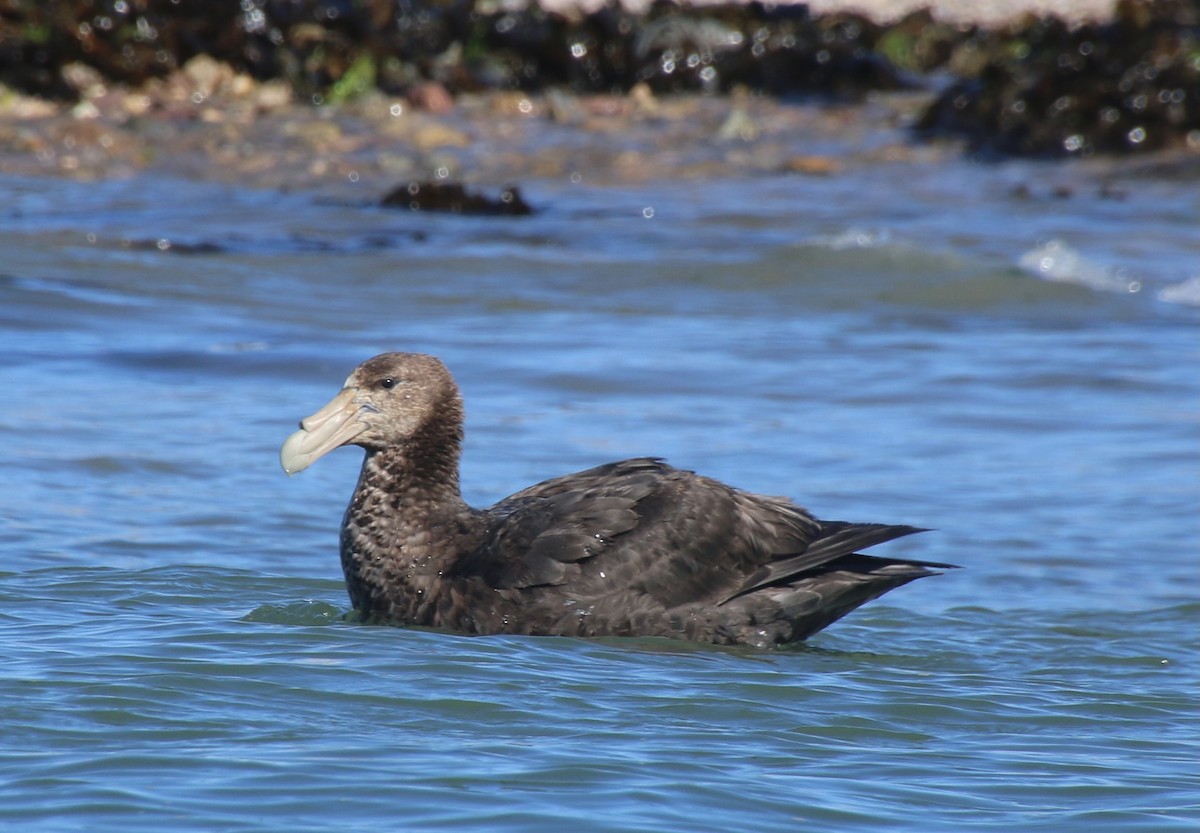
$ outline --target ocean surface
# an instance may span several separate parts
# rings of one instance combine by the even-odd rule
[[[521,183],[536,216],[480,219],[381,210],[370,201],[142,176],[114,181],[0,177],[0,828],[17,831],[919,831],[1197,831],[1200,822],[1200,179],[1116,167],[1101,182],[1093,166],[951,160],[873,165],[828,177],[781,176],[621,186],[556,180]],[[656,455],[754,491],[792,496],[822,517],[913,524],[936,529],[878,550],[965,567],[894,591],[792,650],[729,650],[660,640],[473,637],[352,622],[337,559],[337,530],[361,456],[343,448],[291,480],[278,468],[277,449],[299,420],[327,402],[356,363],[387,349],[435,352],[464,387],[468,417],[463,483],[468,499],[483,505],[547,477],[627,456]]]

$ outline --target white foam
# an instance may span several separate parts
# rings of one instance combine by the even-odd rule
[[[1200,307],[1200,274],[1179,283],[1162,288],[1156,294],[1157,299],[1164,302]]]
[[[1080,252],[1059,240],[1052,240],[1023,254],[1018,260],[1018,266],[1034,275],[1048,281],[1075,284],[1098,290],[1135,293],[1142,289],[1141,282],[1128,276],[1124,270],[1114,269],[1089,261]]]
[[[884,247],[891,242],[891,233],[887,230],[873,230],[857,228],[851,228],[843,232],[834,235],[820,236],[814,239],[814,243],[825,246],[836,251],[859,249],[871,249]]]

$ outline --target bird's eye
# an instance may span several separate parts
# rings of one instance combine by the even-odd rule
[[[394,388],[397,382],[394,378],[389,377],[384,379],[379,383],[380,387],[386,390],[390,390]]]

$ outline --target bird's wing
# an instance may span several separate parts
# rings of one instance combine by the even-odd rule
[[[491,533],[481,546],[459,563],[459,571],[480,576],[493,588],[517,588],[562,584],[580,575],[576,565],[609,549],[616,539],[637,527],[643,520],[644,507],[638,506],[662,487],[664,473],[671,468],[656,459],[643,458],[615,463],[539,483],[509,497],[487,512],[492,519]]]
[[[785,583],[803,574],[820,568],[857,551],[898,538],[928,530],[905,525],[896,525],[821,521],[819,533],[803,552],[770,561],[748,576],[736,590],[723,599],[722,603],[769,585]],[[878,559],[881,563],[890,562],[910,564],[915,567],[938,568],[950,568],[955,565],[937,563]]]
[[[482,577],[493,588],[523,588],[569,584],[582,594],[624,592],[643,594],[668,607],[691,602],[719,602],[738,594],[750,582],[772,581],[771,564],[800,556],[821,531],[821,524],[789,500],[749,494],[648,457],[616,463],[541,483],[516,494],[492,508],[492,533],[480,548],[462,561],[459,570]]]

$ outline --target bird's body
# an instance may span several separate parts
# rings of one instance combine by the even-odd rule
[[[502,633],[584,636],[660,636],[723,644],[775,645],[801,640],[883,593],[948,565],[861,555],[856,550],[919,531],[911,526],[822,522],[787,499],[752,494],[651,458],[625,460],[542,482],[483,510],[470,507],[461,498],[458,477],[463,418],[458,387],[439,360],[419,354],[383,354],[356,368],[339,395],[286,442],[280,458],[288,472],[298,471],[332,448],[353,443],[366,448],[363,469],[341,527],[341,558],[352,605],[368,617],[476,634]]]

